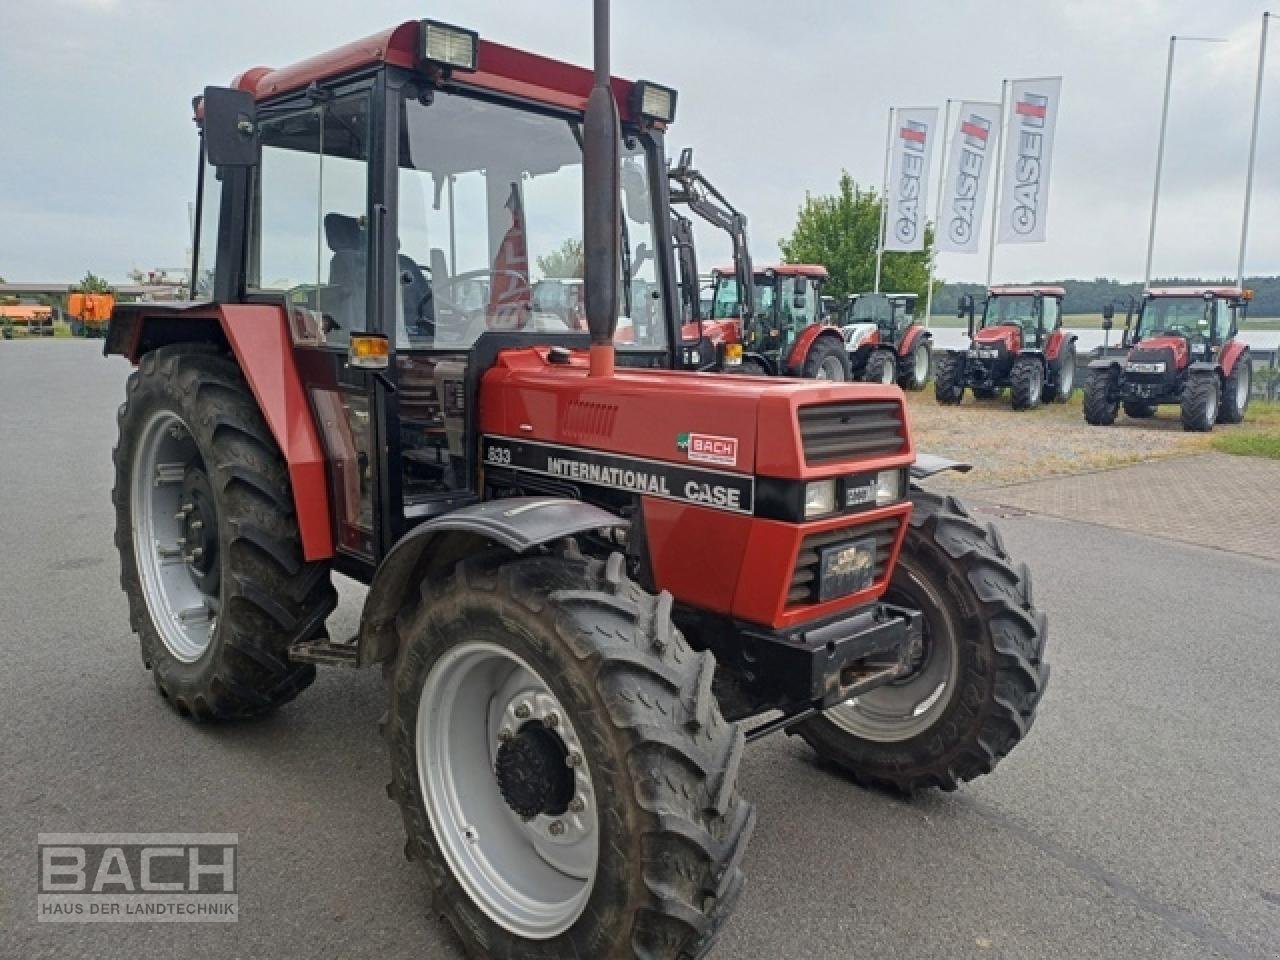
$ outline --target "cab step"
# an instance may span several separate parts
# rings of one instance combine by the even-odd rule
[[[321,639],[296,643],[290,646],[288,651],[289,659],[294,662],[331,666],[345,666],[354,667],[358,666],[358,646],[354,636],[351,640],[343,642],[333,642],[327,639]]]

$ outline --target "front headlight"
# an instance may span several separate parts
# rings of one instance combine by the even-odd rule
[[[836,479],[831,479],[808,482],[805,487],[804,517],[808,519],[835,512],[836,507]]]
[[[876,480],[875,498],[877,506],[884,506],[898,501],[903,497],[902,482],[902,470],[885,470],[878,473]]]

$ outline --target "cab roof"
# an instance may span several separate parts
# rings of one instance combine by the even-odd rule
[[[771,272],[783,276],[803,276],[827,280],[829,274],[825,266],[813,264],[784,264],[755,265],[754,274],[759,275]],[[735,276],[736,269],[732,264],[715,268],[714,272],[723,276]]]
[[[1007,285],[1005,286],[994,286],[989,289],[989,295],[996,296],[1031,296],[1040,295],[1060,298],[1064,298],[1066,292],[1064,287],[1060,286],[1034,285]]]
[[[480,38],[478,42],[476,72],[453,71],[448,81],[448,86],[486,91],[512,96],[559,108],[583,112],[592,86],[592,70]],[[415,19],[284,67],[255,66],[236,77],[231,86],[250,93],[260,101],[303,89],[313,82],[320,82],[384,63],[409,69],[419,69],[418,54],[421,22]],[[611,84],[622,120],[632,120],[630,106],[631,81],[614,76]]]
[[[1177,297],[1200,298],[1211,296],[1215,298],[1230,298],[1239,299],[1246,295],[1242,288],[1235,286],[1186,286],[1184,287],[1167,287],[1151,288],[1146,291],[1146,295],[1154,297]]]

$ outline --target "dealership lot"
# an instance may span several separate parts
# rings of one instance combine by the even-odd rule
[[[727,958],[968,957],[1220,958],[1258,960],[1280,956],[1280,705],[1276,639],[1280,613],[1277,562],[1047,515],[999,508],[1013,502],[987,491],[984,509],[1035,575],[1037,603],[1049,613],[1053,677],[1033,735],[991,776],[951,794],[903,800],[857,788],[815,764],[806,746],[781,736],[749,750],[740,788],[757,805],[759,820],[745,863],[750,886],[714,956]],[[400,817],[382,792],[388,765],[375,725],[384,705],[379,673],[329,670],[298,700],[264,722],[199,728],[177,718],[154,692],[129,629],[112,540],[110,447],[127,364],[101,358],[92,341],[0,343],[0,677],[1,955],[16,957],[322,956],[460,958],[449,929],[429,915],[418,869],[403,860]],[[36,837],[41,832],[180,831],[239,834],[241,920],[236,926],[36,924]],[[354,630],[362,590],[344,581],[333,633]],[[1021,493],[1017,506],[1054,512]]]

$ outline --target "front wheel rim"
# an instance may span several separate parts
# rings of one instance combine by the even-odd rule
[[[188,499],[192,476],[205,477],[203,460],[188,426],[175,412],[163,410],[155,413],[140,430],[133,462],[131,481],[132,544],[142,592],[152,623],[165,647],[178,660],[191,664],[206,654],[215,631],[220,602],[217,573],[217,519],[211,497],[202,497],[199,506]]]
[[[927,379],[929,362],[928,351],[923,346],[918,348],[915,353],[914,372],[914,378],[916,383],[922,383]]]
[[[930,599],[924,606],[919,603],[920,597],[912,597],[891,588],[885,595],[886,602],[918,607],[924,612],[922,656],[914,671],[904,678],[828,709],[825,714],[840,729],[856,737],[873,742],[888,743],[905,741],[924,733],[934,725],[949,706],[952,692],[956,688],[959,668],[956,631],[942,613],[941,601],[931,587],[909,572],[903,571],[912,578],[914,587]]]
[[[892,385],[894,382],[894,371],[892,362],[886,358],[885,362],[881,363],[880,374],[880,383],[884,385]]]
[[[594,788],[581,742],[567,714],[544,680],[522,659],[498,643],[471,640],[451,648],[434,664],[425,680],[416,720],[416,748],[419,782],[432,831],[453,874],[473,902],[503,929],[526,939],[545,940],[563,933],[580,917],[593,889],[598,866],[599,834]],[[562,749],[571,796],[564,808],[521,817],[504,796],[495,769],[504,744],[528,732],[555,737]]]

